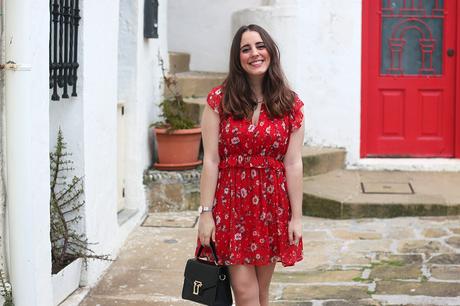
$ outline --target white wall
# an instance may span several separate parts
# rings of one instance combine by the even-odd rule
[[[307,144],[347,148],[347,164],[355,162],[359,159],[361,96],[360,98],[361,84],[361,11],[362,0],[332,0],[328,1],[318,0],[310,0],[308,1],[300,1],[299,14],[299,26],[298,39],[300,43],[298,61],[299,76],[298,90],[305,104],[306,124],[306,136]]]
[[[168,0],[168,47],[170,51],[177,51],[191,53],[191,62],[190,66],[191,70],[205,71],[224,72],[228,71],[229,50],[233,36],[231,18],[233,13],[239,10],[252,7],[256,7],[266,2],[263,0],[196,0],[192,1],[188,0]]]
[[[143,34],[143,9],[144,1],[120,0],[121,7],[120,14],[121,21],[120,34],[120,40],[124,43],[119,48],[119,80],[118,101],[123,101],[125,106],[126,134],[126,161],[125,165],[126,195],[126,208],[145,210],[146,201],[142,179],[144,170],[150,165],[151,161],[149,146],[149,124],[159,119],[159,110],[158,105],[161,101],[162,90],[160,86],[162,79],[159,63],[159,57],[165,59],[167,64],[167,6],[165,1],[159,1],[159,39],[144,39]]]
[[[161,101],[160,76],[160,68],[158,64],[158,52],[166,59],[166,3],[160,0],[159,9],[159,39],[144,39],[143,34],[143,16],[144,0],[132,1],[120,0],[120,8],[110,0],[95,2],[86,2],[83,10],[85,23],[83,33],[83,99],[85,175],[86,217],[86,231],[89,241],[99,242],[93,248],[98,254],[107,254],[111,253],[115,256],[129,233],[138,223],[146,212],[146,205],[143,182],[143,172],[150,164],[148,125],[159,117],[157,104]],[[118,101],[124,101],[126,118],[126,158],[125,162],[126,184],[126,208],[138,211],[128,222],[120,226],[117,220],[117,105]],[[92,261],[88,268],[83,284],[93,285],[107,266],[108,262]],[[99,20],[101,16],[105,17],[104,23]]]
[[[82,3],[81,12],[82,16],[80,29],[78,97],[51,103],[50,111],[51,123],[50,133],[52,142],[50,149],[54,146],[57,127],[61,126],[68,145],[68,151],[73,153],[72,158],[75,162],[76,174],[85,176],[85,206],[82,212],[84,216],[82,226],[90,242],[98,242],[91,247],[97,254],[110,254],[115,257],[128,234],[138,223],[146,212],[146,205],[143,182],[143,172],[150,164],[148,129],[149,124],[158,119],[158,105],[162,91],[160,87],[161,74],[158,62],[158,52],[167,60],[166,39],[166,2],[160,1],[159,9],[159,39],[143,39],[143,18],[144,0],[94,1],[86,1]],[[126,208],[132,211],[136,211],[135,215],[122,225],[118,225],[117,204],[117,104],[121,101],[125,104],[126,136],[126,159],[124,164],[126,177]],[[94,285],[110,262],[90,261],[87,271],[83,271],[82,285]]]
[[[13,61],[21,67],[16,71],[9,70],[5,71],[6,83],[7,159],[7,189],[8,255],[10,278],[13,289],[15,306],[28,306],[51,305],[52,298],[51,285],[51,260],[49,234],[49,154],[48,73],[49,69],[48,54],[49,20],[49,5],[43,2],[28,0],[8,0],[5,7],[6,29],[6,61]],[[36,16],[45,16],[37,19]]]

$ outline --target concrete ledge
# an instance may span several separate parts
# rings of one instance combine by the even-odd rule
[[[172,73],[176,73],[189,71],[190,58],[190,54],[189,53],[179,52],[169,52],[169,71]]]
[[[212,88],[217,86],[221,84],[224,80],[227,75],[226,73],[203,72],[195,71],[184,72],[176,73],[177,82],[177,86],[183,97],[200,97],[207,96],[209,92]],[[165,96],[169,98],[170,94],[169,91],[165,88]]]
[[[444,158],[362,158],[355,163],[347,166],[347,169],[354,170],[385,170],[408,171],[443,171],[456,172],[460,171],[460,159]]]
[[[338,219],[375,217],[380,218],[390,218],[404,216],[435,216],[460,215],[460,191],[457,187],[460,183],[460,173],[438,172],[401,172],[335,170],[326,174],[305,178],[304,183],[303,208],[303,215]],[[410,183],[414,190],[414,194],[402,194],[376,193],[370,194],[362,193],[361,182],[386,183],[392,182],[401,183],[406,182]]]
[[[316,147],[305,146],[302,150],[303,170],[303,176],[312,176],[321,174],[326,173],[333,170],[340,169],[344,168],[346,152],[345,149],[334,148]]]

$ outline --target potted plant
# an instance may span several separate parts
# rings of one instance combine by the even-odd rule
[[[108,255],[97,255],[88,246],[89,244],[85,235],[77,232],[76,228],[81,217],[78,210],[86,203],[80,198],[83,194],[83,177],[79,177],[75,176],[71,179],[67,179],[66,173],[73,170],[72,166],[73,162],[66,157],[71,154],[66,152],[66,144],[64,141],[61,130],[59,128],[55,150],[50,155],[50,231],[52,262],[53,302],[56,306],[79,287],[82,263],[86,265],[86,260],[90,258],[94,259],[109,260]]]
[[[166,75],[163,61],[160,57],[160,63],[164,81],[166,87],[170,93],[170,96],[165,98],[160,104],[162,121],[153,124],[153,130],[156,140],[158,162],[154,163],[154,168],[161,170],[182,170],[194,168],[202,163],[198,158],[201,139],[201,129],[198,124],[193,120],[188,107],[178,89],[176,76],[174,74]]]

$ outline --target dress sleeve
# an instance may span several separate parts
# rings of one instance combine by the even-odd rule
[[[222,97],[222,89],[220,85],[219,87],[213,88],[209,93],[207,97],[207,103],[211,108],[212,110],[218,114],[219,114],[219,107]]]
[[[293,107],[290,114],[291,130],[292,131],[301,127],[303,122],[303,115],[302,108],[304,104],[297,95],[295,95],[295,99]]]

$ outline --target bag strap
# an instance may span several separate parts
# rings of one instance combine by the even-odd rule
[[[214,242],[211,239],[210,244],[210,245],[214,259],[215,259],[214,262],[217,266],[218,264],[218,259],[216,250]],[[205,246],[201,245],[198,251],[196,258],[199,258],[201,255],[202,250],[203,252],[204,247]]]

